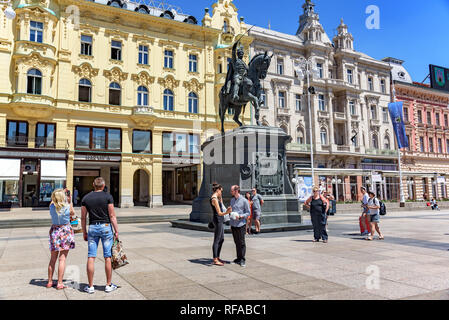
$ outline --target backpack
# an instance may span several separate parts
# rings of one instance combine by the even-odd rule
[[[386,207],[384,203],[382,201],[378,200],[380,205],[380,209],[379,212],[381,216],[385,216],[387,214]]]

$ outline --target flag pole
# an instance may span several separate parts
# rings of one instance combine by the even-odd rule
[[[399,185],[400,191],[400,207],[405,207],[405,199],[403,187],[403,182],[402,177],[403,179],[401,164],[401,150],[399,147],[399,141],[397,141],[398,147],[398,159],[399,175],[400,181]],[[394,81],[393,82],[393,102],[397,102]]]

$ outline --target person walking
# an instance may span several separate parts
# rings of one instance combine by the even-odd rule
[[[380,204],[379,200],[375,197],[375,193],[371,191],[369,193],[368,191],[369,197],[367,207],[369,210],[369,215],[371,227],[371,233],[366,239],[366,240],[371,241],[373,240],[375,233],[376,230],[379,235],[379,240],[384,240],[384,237],[381,232],[379,228],[380,218]]]
[[[236,185],[231,187],[231,193],[232,197],[231,204],[232,212],[237,214],[239,216],[235,219],[231,219],[230,223],[233,236],[236,247],[237,258],[234,261],[235,264],[238,264],[242,267],[246,267],[246,262],[245,258],[246,250],[245,236],[246,232],[246,221],[250,214],[250,209],[248,201],[240,194],[240,187]]]
[[[328,235],[326,229],[327,213],[329,209],[327,199],[322,196],[318,187],[314,187],[312,196],[306,200],[305,205],[310,208],[310,212],[314,233],[314,238],[313,242],[319,242],[320,239],[322,239],[324,244],[328,242]]]
[[[210,200],[211,205],[213,212],[214,235],[214,239],[212,248],[213,254],[213,264],[219,266],[224,266],[224,261],[220,259],[220,254],[224,240],[224,216],[229,215],[232,209],[230,206],[226,211],[222,201],[222,197],[223,187],[215,182],[212,188],[213,194]]]
[[[63,283],[63,279],[66,265],[66,261],[69,251],[70,250],[75,248],[75,236],[70,224],[70,217],[76,214],[69,204],[65,193],[63,189],[57,189],[52,193],[51,198],[52,200],[49,207],[52,224],[49,233],[49,245],[51,253],[51,257],[48,267],[48,282],[46,286],[48,288],[53,287],[53,277],[56,261],[59,257],[57,289],[60,290],[66,288]]]
[[[257,189],[253,187],[252,192],[253,213],[253,217],[252,220],[254,220],[256,227],[255,235],[260,233],[261,221],[260,223],[262,207],[264,205],[264,201],[261,195],[257,194]]]
[[[431,202],[431,206],[432,210],[436,210],[440,211],[440,209],[439,209],[437,201],[436,202],[435,198],[432,198]]]
[[[253,203],[251,199],[251,194],[250,192],[246,192],[245,197],[247,199],[250,206],[250,215],[247,220],[246,231],[246,235],[248,235],[252,234],[251,230],[252,226],[253,212]]]
[[[84,291],[92,295],[95,291],[93,284],[95,258],[96,258],[99,241],[101,239],[105,264],[106,279],[107,283],[104,291],[108,293],[117,289],[117,286],[112,283],[112,266],[111,262],[113,238],[118,238],[118,228],[117,221],[114,209],[114,199],[110,194],[103,191],[105,186],[105,181],[101,176],[94,180],[93,186],[95,191],[91,192],[84,197],[81,202],[82,225],[84,241],[88,241],[88,251],[87,272],[89,285],[85,287]],[[89,216],[89,230],[87,231],[86,221],[87,213]],[[111,223],[114,230],[111,229]]]
[[[360,219],[361,225],[364,231],[360,234],[363,236],[366,236],[370,234],[371,229],[370,228],[369,222],[367,224],[367,220],[369,221],[369,219],[367,219],[368,215],[369,210],[367,206],[369,200],[369,196],[365,187],[361,187],[361,192],[363,196],[361,201],[362,213]]]

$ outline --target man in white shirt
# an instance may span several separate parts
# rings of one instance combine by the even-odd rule
[[[362,214],[360,220],[361,218],[361,224],[365,231],[362,234],[362,236],[366,236],[370,234],[369,229],[369,227],[366,222],[367,219],[366,219],[368,212],[368,207],[367,207],[369,199],[369,196],[365,187],[361,187],[361,193],[363,194],[362,203],[361,207],[363,208]]]

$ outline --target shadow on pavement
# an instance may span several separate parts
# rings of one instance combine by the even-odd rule
[[[195,264],[199,264],[207,266],[212,266],[213,260],[214,259],[199,258],[201,259],[195,259],[187,260],[190,262]]]

